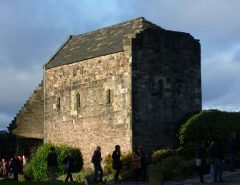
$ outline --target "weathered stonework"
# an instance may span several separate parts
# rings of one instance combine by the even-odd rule
[[[128,56],[123,52],[117,53],[99,57],[71,64],[52,68],[45,71],[46,104],[45,115],[45,135],[44,137],[46,142],[50,141],[54,143],[71,145],[81,148],[86,162],[90,161],[91,156],[97,145],[103,146],[103,156],[112,151],[116,144],[120,144],[123,150],[127,151],[131,149],[132,136],[131,127],[131,63]],[[80,93],[80,107],[77,107],[77,94]],[[108,90],[111,90],[111,102],[108,104]],[[60,107],[58,104],[58,98],[60,98]]]
[[[44,142],[50,142],[58,144],[65,144],[81,148],[87,166],[90,162],[91,156],[97,145],[101,146],[103,156],[113,151],[116,144],[120,145],[123,151],[128,151],[142,144],[148,152],[160,147],[174,145],[174,139],[179,122],[186,116],[201,110],[201,85],[200,46],[199,41],[194,39],[190,34],[165,30],[143,18],[136,19],[81,35],[71,36],[44,67],[44,93],[41,84],[10,126],[13,133],[22,138],[18,140],[19,145],[25,146],[29,143],[39,143],[29,138],[40,139],[44,138]],[[29,140],[24,139],[26,136]]]
[[[133,123],[133,143],[135,146],[144,145],[148,152],[161,147],[174,145],[173,139],[176,134],[176,129],[180,121],[185,117],[201,110],[201,90],[200,57],[200,45],[198,41],[194,39],[190,34],[163,30],[146,30],[136,35],[137,36],[133,40],[133,52],[132,56],[133,63],[132,70],[133,76],[132,80],[133,88],[132,94],[133,100],[132,110],[133,118],[132,125]]]
[[[39,84],[27,101],[16,116],[12,122],[9,126],[9,131],[14,135],[15,149],[11,149],[20,155],[24,154],[28,157],[32,155],[39,145],[43,143],[43,134],[44,130],[43,126],[44,117],[43,119],[44,114],[43,97],[43,83]]]
[[[185,116],[201,110],[201,85],[200,62],[200,46],[199,41],[194,39],[190,34],[165,30],[143,19],[143,18],[134,20],[78,36],[71,36],[63,46],[45,66],[45,117],[44,136],[45,142],[50,142],[75,146],[81,148],[86,164],[90,162],[91,155],[97,145],[102,146],[103,156],[113,151],[115,144],[121,145],[123,151],[132,150],[134,146],[143,145],[148,152],[156,148],[173,145],[178,122]]]

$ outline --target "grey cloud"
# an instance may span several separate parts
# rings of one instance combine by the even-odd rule
[[[231,49],[210,58],[205,58],[202,68],[203,93],[204,107],[209,107],[210,105],[214,107],[222,107],[226,106],[227,109],[231,109],[230,108],[238,110],[240,109],[240,101],[239,97],[240,85],[239,83],[240,79],[240,63],[235,61],[237,60],[235,56],[239,54],[239,50],[235,48],[231,50]]]
[[[97,29],[131,19],[142,16],[159,25],[166,29],[189,32],[196,38],[200,39],[202,47],[202,57],[203,103],[204,107],[214,106],[226,109],[230,107],[237,107],[237,93],[240,89],[237,83],[238,77],[240,53],[236,50],[238,42],[240,44],[240,11],[238,10],[240,6],[240,1],[236,0],[203,0],[199,1],[185,0],[152,0],[148,1],[142,0],[123,0],[119,1],[105,0],[73,0],[69,1],[61,0],[44,0],[40,1],[24,0],[2,0],[0,3],[0,62],[1,66],[0,71],[0,123],[11,121],[10,117],[16,114],[35,88],[42,78],[42,67],[69,35],[74,35]]]
[[[9,124],[7,124],[10,119],[12,119],[13,115],[2,113],[0,111],[0,130],[5,130],[8,125]]]

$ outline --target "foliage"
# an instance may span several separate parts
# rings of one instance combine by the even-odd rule
[[[84,168],[80,171],[82,172],[78,172],[72,173],[73,180],[76,182],[80,183],[84,183],[85,179],[87,179],[89,183],[93,182],[94,177],[94,173],[93,169],[89,168]],[[62,174],[64,175],[59,176],[57,179],[61,181],[65,181],[66,177],[66,174]]]
[[[188,160],[195,157],[196,153],[196,145],[184,145],[186,146],[182,146],[176,149],[175,150],[176,155],[177,155],[184,159],[184,160]]]
[[[195,170],[196,169],[195,164],[195,160],[193,159],[191,160],[184,160],[180,161],[176,167],[172,170],[172,174],[174,174],[171,176],[175,178],[173,179],[183,179],[189,177]]]
[[[182,158],[178,156],[171,156],[173,157],[169,157],[164,160],[160,163],[157,165],[160,165],[160,168],[162,172],[164,180],[168,180],[172,178],[173,174],[173,172],[172,172],[175,167],[181,162]]]
[[[79,177],[78,181],[83,182],[84,182],[84,179],[86,179],[89,181],[87,182],[92,182],[94,178],[94,173],[93,169],[89,168],[85,168],[80,172],[82,173],[79,173],[78,179]]]
[[[73,154],[74,162],[74,166],[73,171],[76,172],[81,170],[83,165],[83,162],[82,155],[79,149],[64,145],[55,146],[49,143],[47,143],[39,147],[37,151],[33,157],[30,162],[30,165],[32,165],[32,170],[33,176],[35,180],[43,180],[47,178],[48,176],[47,161],[47,157],[51,147],[54,146],[56,150],[57,155],[58,165],[56,172],[56,175],[59,176],[63,174],[64,174],[64,168],[63,170],[62,162],[65,156],[70,152]]]
[[[64,185],[67,183],[63,182],[53,182],[55,183],[44,181],[36,181],[32,182],[28,181],[23,182],[19,182],[8,180],[4,181],[1,181],[0,184],[3,185],[19,185],[17,184],[22,185],[54,185],[52,184],[57,185]],[[69,182],[66,184],[71,185],[82,185],[84,184],[80,184],[75,182]],[[93,185],[95,184],[90,184]]]
[[[124,153],[121,155],[121,159],[123,167],[120,173],[121,180],[129,180],[133,179],[133,174],[131,168],[132,156],[130,152],[126,153]],[[107,180],[113,180],[114,174],[115,173],[112,167],[112,159],[111,154],[108,154],[105,158],[105,162],[104,171],[106,174]]]
[[[170,156],[174,155],[174,150],[170,148],[165,148],[163,149],[159,149],[161,150],[154,151],[151,157],[153,163],[158,163]]]
[[[181,146],[186,145],[194,145],[195,142],[197,137],[202,137],[206,139],[210,139],[211,138],[215,135],[217,135],[222,139],[224,146],[227,146],[227,143],[230,133],[234,132],[239,134],[240,130],[240,113],[238,112],[224,112],[216,110],[207,110],[203,111],[199,112],[201,113],[195,115],[188,119],[186,123],[182,125],[179,131],[179,138]],[[238,142],[239,144],[240,139],[238,136]]]
[[[150,171],[152,168],[161,170],[163,177],[164,181],[170,180],[181,179],[185,178],[191,175],[195,169],[195,164],[193,159],[189,160],[182,160],[184,159],[176,155],[173,155],[166,158],[160,162],[150,167]]]
[[[34,179],[32,165],[32,163],[27,163],[24,167],[23,171],[24,177],[26,180],[30,181]]]

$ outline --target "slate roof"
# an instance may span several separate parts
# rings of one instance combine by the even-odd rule
[[[123,51],[123,42],[125,39],[132,38],[138,33],[145,29],[162,29],[162,28],[146,20],[142,17],[118,24],[108,27],[94,31],[79,35],[73,36],[69,36],[69,38],[64,44],[56,53],[45,66],[46,69],[77,62],[88,59]]]

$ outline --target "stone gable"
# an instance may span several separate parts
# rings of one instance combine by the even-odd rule
[[[64,144],[79,147],[82,151],[86,166],[90,165],[91,156],[97,145],[101,145],[103,157],[112,152],[116,144],[120,145],[123,151],[128,151],[140,145],[144,146],[148,154],[155,149],[162,147],[174,145],[176,131],[182,119],[201,110],[202,99],[201,94],[201,50],[199,41],[195,39],[188,33],[179,32],[166,30],[142,18],[129,21],[77,36],[70,36],[68,40],[58,51],[44,67],[44,121],[42,125],[44,129],[44,142],[50,142],[58,144]],[[32,117],[26,114],[19,120]],[[35,116],[32,120],[39,117]]]

